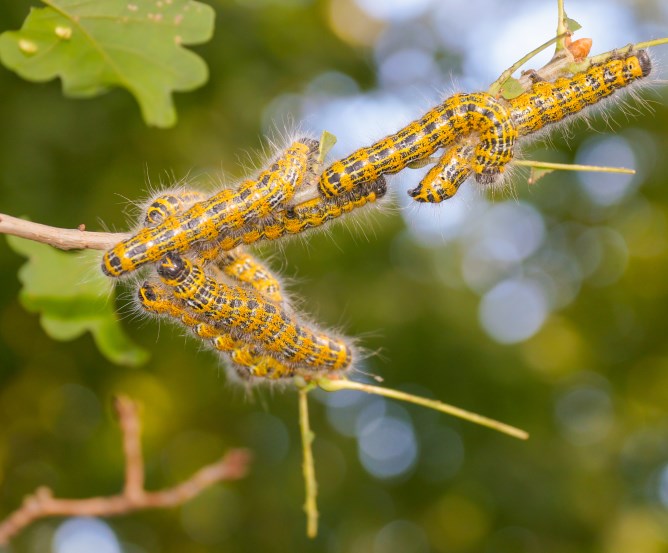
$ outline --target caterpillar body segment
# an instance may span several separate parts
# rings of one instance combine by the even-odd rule
[[[462,143],[449,148],[422,180],[417,187],[408,191],[409,195],[418,202],[439,203],[455,195],[460,186],[474,172],[471,166],[475,151],[475,147],[468,143]]]
[[[320,195],[329,198],[348,192],[359,186],[377,180],[381,175],[397,173],[413,162],[425,159],[464,136],[475,133],[479,136],[472,167],[478,181],[484,183],[491,183],[512,158],[517,133],[510,119],[510,113],[505,103],[485,92],[456,94],[429,111],[420,119],[411,123],[396,133],[385,137],[369,147],[361,148],[346,157],[331,164],[324,172],[318,184]]]
[[[158,265],[158,274],[163,282],[173,288],[175,297],[185,302],[188,307],[211,323],[225,327],[236,337],[256,346],[290,364],[310,367],[314,373],[337,373],[349,369],[353,361],[352,349],[343,341],[310,328],[281,306],[268,301],[254,291],[240,286],[229,286],[206,275],[202,268],[171,252]]]
[[[256,179],[243,182],[237,191],[226,189],[206,200],[196,203],[184,212],[171,215],[154,227],[141,229],[136,235],[118,244],[103,256],[102,271],[109,276],[116,277],[134,270],[147,263],[157,261],[169,252],[185,252],[201,243],[215,241],[222,235],[230,234],[268,215],[291,200],[295,190],[304,184],[309,174],[309,164],[315,160],[318,154],[318,141],[310,139],[294,142],[267,170],[261,172]]]
[[[566,78],[560,78],[553,82],[539,80],[533,84],[528,91],[509,101],[512,121],[521,137],[540,130],[553,123],[561,121],[610,96],[617,91],[650,74],[652,66],[648,53],[643,49],[616,56],[602,63],[593,65],[586,70]]]
[[[217,259],[217,266],[221,269],[223,273],[241,282],[249,285],[256,290],[264,297],[271,301],[278,303],[283,302],[283,296],[280,283],[277,277],[270,272],[267,268],[251,255],[242,250],[239,246],[233,250],[223,252]]]
[[[182,190],[163,194],[155,198],[145,211],[144,226],[149,227],[154,227],[161,223],[170,216],[183,211],[194,204],[206,199],[206,195],[201,191],[189,189]]]
[[[138,289],[137,295],[140,307],[146,311],[155,315],[166,317],[179,321],[197,336],[209,342],[213,348],[222,353],[227,359],[228,363],[236,365],[233,369],[240,376],[244,375],[246,380],[250,378],[264,378],[274,380],[294,377],[296,368],[288,366],[233,337],[227,332],[222,329],[200,321],[197,317],[191,315],[183,305],[171,295],[171,291],[155,283],[144,282]]]

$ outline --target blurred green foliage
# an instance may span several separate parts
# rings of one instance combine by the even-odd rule
[[[332,409],[312,400],[312,422],[322,527],[314,543],[305,538],[296,394],[260,388],[251,394],[227,384],[215,358],[177,329],[133,317],[127,298],[119,304],[125,330],[153,356],[142,369],[115,366],[100,355],[88,334],[67,344],[51,340],[19,301],[18,271],[24,260],[0,244],[0,517],[17,507],[24,495],[40,485],[50,485],[59,497],[81,497],[118,491],[123,476],[118,431],[110,416],[110,396],[121,391],[142,402],[148,488],[175,484],[231,446],[251,446],[256,456],[249,478],[229,486],[216,486],[182,509],[134,514],[109,521],[126,551],[197,553],[206,551],[451,552],[612,552],[656,553],[667,551],[668,379],[666,316],[668,305],[668,134],[668,93],[660,86],[651,95],[655,112],[627,120],[615,110],[616,131],[635,147],[644,174],[641,186],[620,204],[593,207],[571,173],[551,173],[530,189],[518,181],[513,194],[542,214],[547,230],[580,247],[587,230],[610,229],[623,238],[627,254],[620,270],[613,256],[593,268],[570,303],[550,315],[538,334],[516,345],[499,345],[481,329],[478,319],[479,296],[463,280],[461,266],[467,252],[456,241],[428,247],[409,234],[397,208],[307,239],[260,249],[285,276],[307,312],[320,322],[341,327],[371,353],[362,370],[383,376],[386,385],[411,389],[528,429],[532,438],[525,443],[409,406],[395,413],[412,421],[420,454],[416,466],[401,477],[384,481],[371,476],[357,459],[357,441],[332,427]],[[301,94],[313,79],[329,70],[350,76],[364,91],[376,86],[370,45],[382,37],[384,23],[365,17],[351,0],[214,2],[217,32],[211,42],[193,49],[209,64],[211,79],[202,89],[176,97],[180,122],[171,130],[147,129],[127,92],[117,90],[96,99],[76,102],[62,97],[57,81],[37,86],[1,70],[0,210],[54,226],[127,228],[126,206],[146,195],[147,184],[226,172],[232,180],[244,174],[238,155],[259,148],[263,112],[280,95]],[[46,520],[28,529],[13,545],[18,552],[47,551],[60,520]],[[582,124],[566,136],[556,135],[550,146],[550,160],[568,162],[590,136]],[[18,29],[31,3],[17,0],[0,4],[2,28]],[[447,71],[458,71],[458,54],[440,45],[437,58]],[[660,3],[644,2],[642,17],[661,21]],[[351,14],[348,26],[339,24],[344,10]],[[591,126],[606,128],[600,116]]]

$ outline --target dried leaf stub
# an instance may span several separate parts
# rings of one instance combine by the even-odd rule
[[[527,181],[529,185],[533,185],[537,183],[537,181],[554,171],[554,169],[544,169],[532,167],[530,175]]]
[[[593,42],[591,38],[582,38],[572,42],[569,41],[567,45],[568,50],[570,51],[576,61],[580,61],[586,58],[590,53]]]

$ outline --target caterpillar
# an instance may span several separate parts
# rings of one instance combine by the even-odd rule
[[[269,300],[278,303],[283,302],[283,296],[279,279],[251,255],[244,251],[239,247],[229,251],[223,251],[218,255],[216,263],[223,273],[241,282],[248,284]]]
[[[508,101],[513,124],[520,136],[525,136],[540,130],[546,126],[563,120],[608,97],[617,91],[650,74],[652,69],[651,60],[646,50],[639,50],[616,56],[602,63],[593,65],[586,70],[569,78],[560,78],[553,82],[543,81],[534,77],[535,82],[528,91]]]
[[[373,181],[385,174],[397,173],[413,162],[426,159],[440,149],[448,146],[458,139],[475,132],[479,134],[479,142],[476,148],[472,167],[480,183],[490,183],[511,159],[517,132],[512,124],[508,107],[488,94],[481,92],[456,94],[430,110],[420,118],[397,132],[382,139],[368,147],[360,148],[346,157],[331,164],[322,174],[318,184],[318,189],[321,195],[328,198],[347,192],[367,182]]]
[[[256,179],[244,181],[237,191],[225,189],[207,200],[196,203],[184,212],[172,214],[153,227],[144,227],[134,236],[118,244],[103,256],[102,269],[105,274],[116,277],[133,270],[146,263],[157,261],[170,251],[186,252],[197,241],[212,241],[268,215],[291,199],[296,189],[305,184],[309,173],[309,166],[314,164],[319,152],[319,141],[306,138],[295,142],[267,169],[261,172]]]
[[[164,257],[156,270],[163,283],[172,288],[177,299],[184,301],[188,307],[208,321],[229,329],[233,335],[268,352],[291,364],[312,367],[315,372],[340,372],[352,367],[353,353],[350,347],[342,340],[309,328],[283,307],[268,301],[252,290],[219,282],[207,275],[200,266],[173,252]]]
[[[519,137],[527,136],[577,113],[651,73],[651,61],[645,49],[617,55],[570,77],[560,78],[553,82],[536,80],[528,91],[510,100],[492,98],[484,93],[480,93],[466,106],[480,117],[462,121],[461,106],[463,95],[455,95],[397,133],[386,137],[370,147],[357,150],[342,160],[335,162],[325,170],[318,184],[319,192],[327,198],[358,186],[381,174],[398,172],[414,161],[424,159],[442,147],[448,146],[463,136],[453,132],[454,125],[470,125],[466,133],[478,132],[480,141],[474,149],[461,145],[455,145],[446,151],[436,165],[409,195],[419,202],[440,202],[452,196],[466,178],[473,173],[480,184],[491,184],[512,158],[514,144]],[[414,136],[415,147],[412,151],[404,146],[406,134]],[[482,107],[496,104],[502,107],[486,110]],[[436,129],[430,127],[438,120]]]
[[[246,380],[250,378],[264,378],[273,380],[293,377],[296,371],[294,367],[287,366],[269,355],[261,354],[258,350],[233,337],[222,329],[202,321],[189,313],[181,303],[171,296],[171,291],[157,284],[146,281],[137,288],[137,299],[140,306],[143,310],[158,316],[167,317],[179,321],[197,336],[210,342],[214,349],[222,353],[227,357],[233,371],[239,376],[244,376]]]
[[[475,152],[475,147],[469,143],[455,145],[448,149],[422,180],[417,187],[408,191],[409,195],[418,202],[438,203],[455,195],[460,186],[470,175],[472,171],[471,161]]]
[[[326,199],[319,197],[297,204],[275,214],[242,234],[236,236],[223,238],[219,243],[218,247],[229,250],[243,244],[250,245],[263,240],[276,240],[289,235],[295,235],[324,225],[331,221],[378,200],[385,196],[387,187],[385,179],[381,176],[377,181],[367,184],[352,192],[330,199]]]

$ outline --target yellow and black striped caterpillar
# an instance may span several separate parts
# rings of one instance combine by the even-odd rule
[[[176,225],[186,224],[178,213],[172,214],[155,227],[142,229],[134,236],[117,244],[113,249],[105,253],[102,263],[102,271],[109,276],[120,276],[136,269],[148,263],[157,261],[168,252],[183,252],[193,249],[197,250],[201,259],[208,260],[219,258],[222,251],[231,250],[241,245],[250,245],[262,240],[276,240],[285,236],[298,234],[321,226],[354,210],[377,201],[387,193],[386,181],[382,177],[375,181],[367,184],[349,193],[327,200],[319,197],[275,211],[251,225],[237,232],[228,234],[223,233],[210,241],[198,239],[190,243],[185,239],[186,232],[182,233],[180,240],[171,240],[171,229]],[[186,211],[186,215],[199,204]]]
[[[234,338],[229,331],[205,322],[190,313],[184,305],[172,295],[171,290],[163,285],[146,281],[137,289],[137,299],[141,308],[145,311],[158,316],[167,317],[182,324],[198,337],[209,342],[213,348],[225,355],[226,361],[231,367],[235,374],[245,380],[252,378],[263,378],[274,380],[295,377],[296,369],[281,362],[238,339]]]
[[[313,329],[298,319],[282,305],[267,300],[252,289],[227,284],[207,275],[203,268],[176,253],[170,253],[160,263],[157,270],[162,282],[173,289],[174,296],[210,324],[224,327],[233,337],[256,347],[289,364],[311,367],[315,373],[339,373],[351,368],[353,361],[353,351],[345,341]]]

